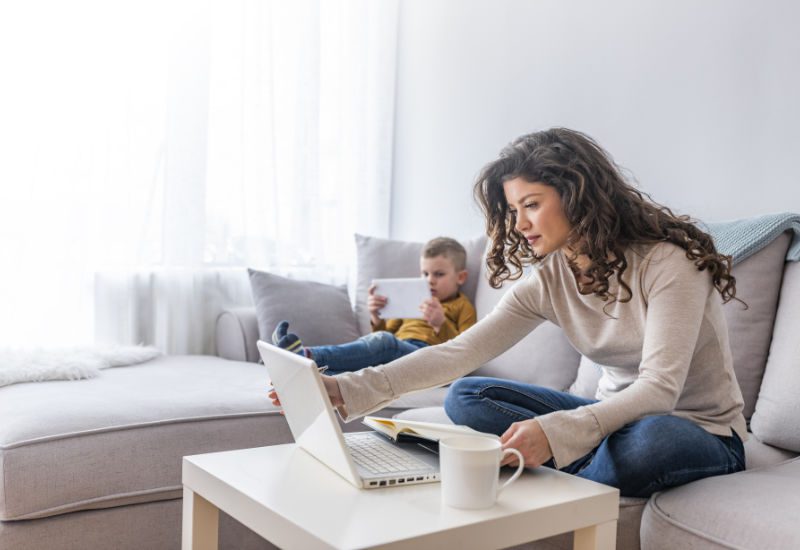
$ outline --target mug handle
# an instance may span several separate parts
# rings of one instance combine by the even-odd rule
[[[504,489],[517,479],[521,474],[524,468],[524,459],[520,451],[514,448],[508,448],[503,450],[503,458],[508,454],[514,454],[518,457],[519,464],[516,471],[511,478],[506,481],[497,491],[498,495]]]

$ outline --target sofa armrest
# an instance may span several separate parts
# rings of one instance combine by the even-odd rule
[[[216,352],[219,357],[231,360],[253,362],[258,362],[259,356],[257,342],[259,338],[258,323],[254,307],[243,307],[225,310],[217,317],[215,329]]]

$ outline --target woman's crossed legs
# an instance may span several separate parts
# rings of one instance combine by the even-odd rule
[[[622,496],[648,497],[654,492],[710,476],[732,473],[744,469],[744,449],[741,441],[735,433],[728,437],[714,435],[688,420],[668,415],[652,415],[631,423],[604,438],[598,447],[571,464],[560,467],[561,471],[619,488]],[[512,423],[533,418],[555,411],[574,409],[597,401],[538,386],[500,379],[480,377],[466,377],[452,384],[445,403],[447,414],[455,423],[467,425],[477,430],[502,435]],[[552,459],[545,466],[554,467]]]

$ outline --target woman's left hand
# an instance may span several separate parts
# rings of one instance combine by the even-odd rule
[[[526,467],[534,468],[540,466],[553,456],[548,439],[536,419],[527,420],[513,423],[500,439],[504,449],[509,448],[514,448],[520,451],[523,456]],[[518,464],[518,460],[514,454],[508,454],[500,465],[510,465],[514,466]]]

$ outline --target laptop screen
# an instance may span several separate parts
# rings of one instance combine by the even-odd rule
[[[274,388],[277,392],[289,426],[297,445],[305,450],[349,481],[360,486],[361,482],[355,471],[333,408],[331,404],[315,363],[311,360],[259,340],[258,347]]]

